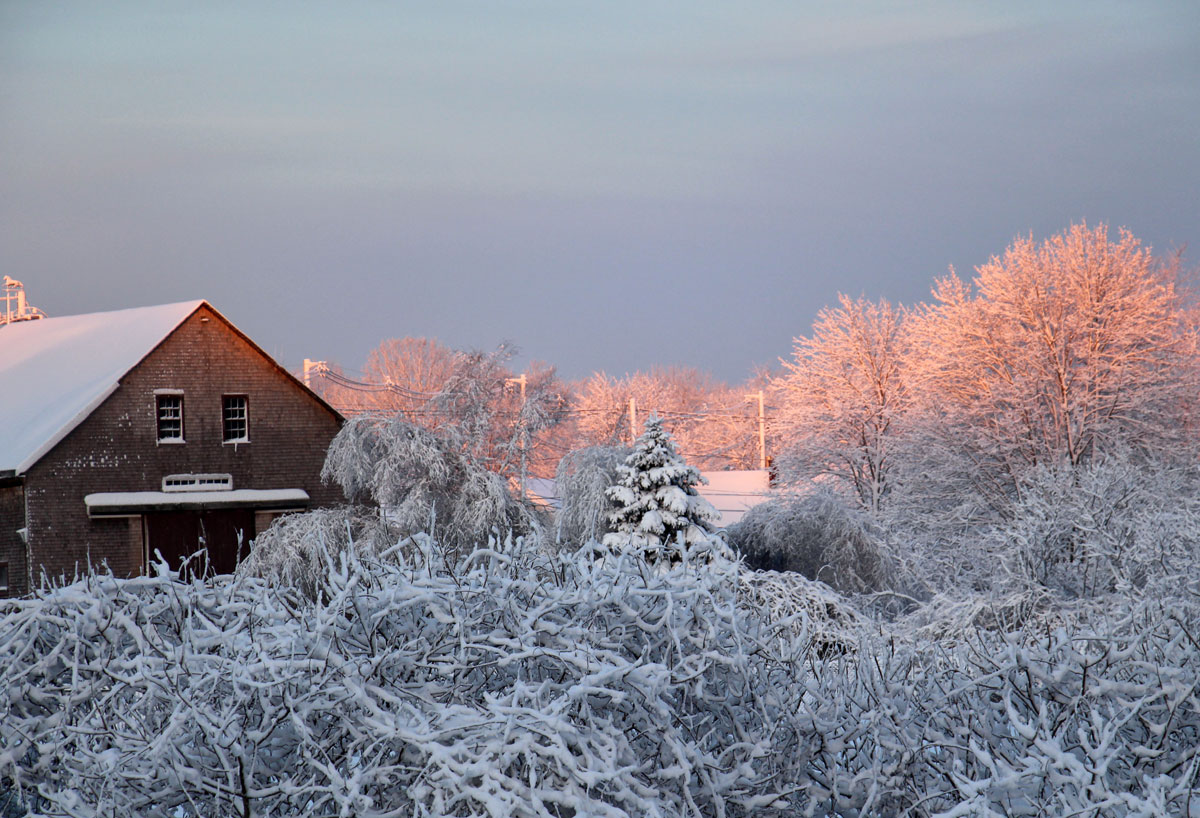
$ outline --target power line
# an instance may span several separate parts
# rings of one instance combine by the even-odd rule
[[[411,419],[454,420],[458,416],[450,406],[439,406],[438,402],[473,397],[472,393],[456,391],[425,392],[407,388],[390,382],[382,383],[357,379],[331,369],[325,361],[304,360],[303,381],[311,387],[313,378],[321,378],[336,387],[366,395],[395,396],[422,403],[418,406],[387,406],[385,400],[375,405],[337,401],[343,414],[358,415],[373,413],[399,412]],[[761,466],[766,461],[765,432],[767,422],[762,391],[746,398],[757,398],[760,410],[757,416],[749,414],[743,409],[705,409],[698,411],[653,410],[661,419],[670,422],[758,421],[757,433]],[[547,417],[558,420],[574,417],[606,417],[619,427],[625,418],[634,423],[634,405],[632,397],[630,407],[589,408],[564,405],[547,409]],[[713,451],[687,453],[690,459],[735,459],[737,450],[746,446],[755,435],[751,434],[736,439]],[[519,423],[525,416],[524,401],[521,409],[495,408],[488,413],[492,420]],[[570,452],[570,448],[547,439],[536,441],[534,450],[546,448],[563,453]],[[524,394],[526,383],[524,374],[517,378],[505,378],[507,383],[519,383]],[[619,435],[618,428],[613,428],[613,437]]]

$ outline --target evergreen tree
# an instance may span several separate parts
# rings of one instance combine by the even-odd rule
[[[708,541],[718,515],[717,510],[694,489],[703,479],[698,470],[688,464],[677,454],[673,441],[656,416],[652,415],[624,464],[617,467],[618,482],[605,492],[616,509],[609,514],[614,531],[604,536],[603,545],[613,551],[635,550],[656,561],[681,543],[685,547]]]

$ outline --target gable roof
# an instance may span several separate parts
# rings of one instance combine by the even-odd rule
[[[9,471],[21,474],[36,462],[103,402],[118,387],[120,379],[205,302],[198,300],[171,304],[13,323],[0,328],[0,422],[4,430],[0,438],[0,474]]]

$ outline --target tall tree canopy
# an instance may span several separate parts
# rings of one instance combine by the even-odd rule
[[[936,284],[933,304],[922,307],[916,323],[911,370],[921,401],[921,416],[934,425],[934,437],[971,462],[981,489],[1007,491],[1031,468],[1041,465],[1075,465],[1116,446],[1155,454],[1180,443],[1195,392],[1194,334],[1177,283],[1177,266],[1160,262],[1126,230],[1113,239],[1105,226],[1076,225],[1042,243],[1020,237],[1004,253],[978,268],[972,287],[953,274]]]
[[[840,307],[821,310],[810,337],[796,337],[793,359],[784,362],[785,373],[771,384],[781,406],[779,426],[786,449],[785,470],[792,475],[814,478],[831,475],[848,488],[861,507],[877,512],[891,486],[897,427],[910,399],[903,369],[905,311],[885,301],[875,303],[840,295]]]

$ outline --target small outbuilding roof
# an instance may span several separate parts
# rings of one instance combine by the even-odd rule
[[[702,473],[708,483],[696,487],[699,494],[713,504],[720,514],[719,527],[726,527],[740,521],[749,509],[766,500],[770,489],[770,474],[767,469],[755,470],[713,471]]]
[[[85,495],[84,501],[90,517],[105,517],[139,515],[152,511],[173,511],[242,508],[282,510],[306,509],[311,498],[304,489],[281,489],[267,490],[239,489],[223,491],[160,492],[156,491],[106,492]]]
[[[698,494],[712,504],[720,514],[716,523],[717,527],[724,528],[740,521],[749,509],[767,500],[770,490],[770,474],[768,470],[738,470],[734,471],[710,471],[701,473],[706,482],[695,487]],[[556,481],[552,478],[539,478],[531,477],[526,480],[526,495],[532,503],[556,510],[560,509],[562,500],[559,495]]]
[[[49,451],[117,389],[121,379],[206,301],[197,300],[156,306],[20,322],[0,326],[0,472],[22,474]]]

